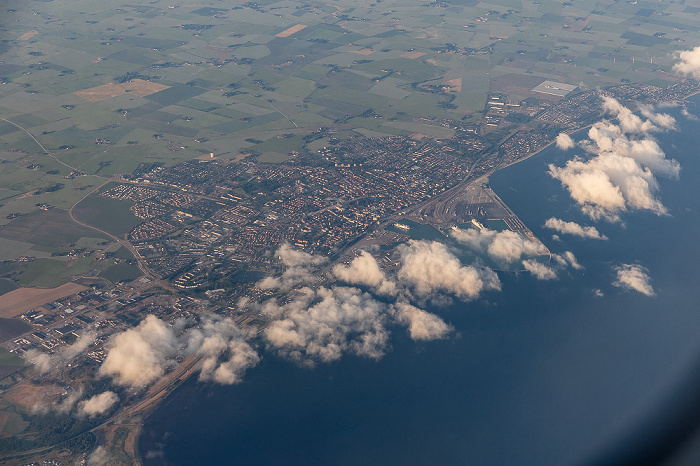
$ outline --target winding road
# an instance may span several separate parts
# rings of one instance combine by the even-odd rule
[[[69,216],[73,222],[101,233],[129,250],[136,260],[139,268],[146,276],[152,280],[157,280],[153,273],[149,270],[141,256],[131,243],[125,239],[119,238],[106,231],[82,221],[76,218],[74,212],[75,207],[87,197],[96,192],[113,179],[95,174],[93,176],[103,179],[104,182],[89,192],[73,204],[68,211]],[[76,172],[82,172],[79,168],[70,165],[62,161],[53,155],[51,151],[45,148],[29,130],[5,118],[0,117],[0,121],[4,121],[18,128],[24,132],[41,148],[44,153],[60,164]]]

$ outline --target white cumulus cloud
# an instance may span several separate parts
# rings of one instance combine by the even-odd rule
[[[274,318],[263,334],[269,346],[284,356],[303,364],[312,365],[317,361],[326,362],[337,360],[346,352],[375,359],[383,355],[387,347],[388,335],[385,325],[387,319],[386,305],[374,299],[371,295],[356,288],[335,286],[330,288],[321,287],[317,290],[306,289],[292,301],[280,304],[275,301],[269,301],[263,304],[262,311]]]
[[[420,296],[429,296],[437,292],[445,292],[453,294],[462,299],[475,299],[482,291],[493,290],[500,290],[501,284],[497,276],[492,270],[462,265],[457,257],[442,243],[411,240],[408,245],[400,248],[402,264],[398,272],[398,277],[400,281],[409,285]]]
[[[640,137],[632,137],[622,131],[619,126],[604,121],[594,124],[588,131],[588,140],[583,141],[582,145],[589,153],[603,156],[612,154],[632,159],[645,168],[649,169],[655,174],[663,175],[672,178],[678,178],[680,171],[680,166],[676,160],[666,158],[665,154],[656,141],[646,133]]]
[[[323,286],[316,288],[304,285],[319,283],[318,271],[329,259],[293,250],[289,245],[283,245],[277,253],[285,269],[279,277],[269,277],[276,287],[291,293],[259,303],[243,298],[238,305],[245,310],[258,312],[270,322],[262,333],[262,341],[268,349],[303,365],[312,366],[318,362],[332,362],[346,353],[376,359],[382,357],[389,347],[389,324],[405,325],[414,340],[429,340],[443,338],[453,329],[440,318],[408,303],[412,296],[435,299],[451,294],[464,299],[474,299],[483,291],[500,289],[499,277],[490,269],[462,265],[456,256],[443,243],[423,241],[412,241],[400,248],[400,266],[397,272],[386,273],[369,252],[361,251],[349,264],[333,267],[333,276],[349,284],[366,285],[371,293],[349,286]],[[260,356],[250,341],[255,337],[254,332],[237,327],[231,319],[214,316],[202,317],[196,325],[182,323],[174,327],[153,316],[149,316],[136,327],[113,336],[107,344],[107,356],[99,370],[100,375],[112,377],[117,384],[138,388],[151,384],[177,364],[177,355],[201,357],[200,380],[229,384],[240,382],[246,370],[258,364]],[[507,244],[500,245],[496,242],[498,254],[509,257],[515,254]],[[374,296],[393,297],[394,303],[381,301]]]
[[[684,106],[681,111],[682,115],[688,119],[692,120],[693,121],[698,121],[700,120],[697,116],[693,114]]]
[[[204,320],[200,328],[193,328],[187,334],[187,352],[202,357],[202,366],[200,370],[200,380],[208,380],[223,384],[232,384],[240,382],[245,371],[255,366],[259,362],[260,358],[257,352],[247,341],[249,334],[239,327],[230,319],[213,316]]]
[[[486,253],[493,259],[502,263],[511,263],[519,260],[524,256],[534,256],[548,253],[547,249],[542,243],[531,240],[511,230],[497,231],[486,228],[481,229],[453,229],[451,235],[459,242],[478,252]]]
[[[604,110],[618,120],[623,131],[627,133],[646,133],[660,130],[660,127],[666,129],[675,129],[675,119],[667,114],[659,114],[655,112],[648,106],[643,107],[642,113],[647,119],[645,120],[634,114],[634,112],[620,103],[619,101],[611,97],[606,96],[602,96]]]
[[[655,292],[651,284],[651,280],[647,269],[637,264],[623,264],[614,268],[617,278],[613,284],[618,287],[639,292],[647,296],[654,296]]]
[[[40,402],[31,406],[31,412],[36,413],[41,413],[56,412],[64,414],[70,412],[81,397],[83,393],[83,387],[79,386],[76,390],[68,389],[61,398],[60,400],[53,402]]]
[[[690,50],[682,51],[677,51],[675,55],[679,62],[674,65],[674,70],[683,74],[694,76],[696,78],[700,78],[700,45]]]
[[[153,315],[149,315],[136,327],[115,335],[109,340],[107,356],[99,370],[99,374],[113,377],[116,383],[133,387],[142,387],[151,383],[163,375],[166,369],[171,363],[170,359],[175,353],[177,349],[177,344],[175,336],[171,327]]]
[[[557,278],[557,271],[568,266],[575,268],[581,268],[569,251],[563,255],[551,254],[547,248],[541,242],[532,240],[514,231],[506,230],[498,232],[487,228],[479,229],[458,229],[454,228],[451,234],[457,241],[476,251],[487,254],[492,259],[504,265],[513,265],[520,262],[524,269],[540,280],[549,280]],[[535,256],[546,256],[548,254],[555,262],[547,265],[536,260]]]
[[[604,109],[617,120],[618,124],[603,120],[593,125],[588,132],[588,138],[579,144],[590,154],[588,158],[576,157],[566,163],[564,167],[549,166],[549,174],[561,182],[586,215],[595,220],[604,219],[614,222],[619,221],[621,213],[630,210],[647,210],[660,215],[667,214],[667,210],[657,197],[659,186],[656,176],[679,178],[680,166],[677,161],[666,158],[665,154],[649,132],[675,128],[675,120],[668,115],[656,113],[647,107],[642,110],[647,119],[642,119],[614,99],[604,97]]]
[[[561,132],[556,138],[556,145],[559,149],[563,150],[567,150],[573,148],[575,144],[572,138],[568,134]]]
[[[23,358],[34,365],[34,370],[40,374],[44,374],[54,369],[64,367],[77,356],[83,352],[94,343],[97,336],[95,332],[90,330],[84,333],[71,345],[61,348],[55,353],[50,355],[41,351],[34,349],[29,350],[25,354]]]
[[[556,279],[557,275],[555,271],[550,267],[546,265],[531,259],[529,259],[522,262],[525,269],[538,279],[541,280],[549,280]]]
[[[453,329],[440,318],[409,303],[412,296],[435,299],[444,298],[451,294],[464,299],[474,299],[483,291],[500,289],[500,282],[493,270],[462,265],[456,256],[443,243],[424,241],[411,241],[399,248],[400,266],[396,272],[386,273],[370,253],[362,250],[350,263],[336,265],[332,271],[334,277],[348,284],[368,286],[370,293],[351,286],[322,286],[317,289],[307,286],[296,289],[291,295],[258,303],[243,298],[239,303],[240,307],[258,312],[269,319],[269,323],[262,334],[267,349],[303,365],[312,366],[318,362],[332,362],[349,353],[375,359],[382,357],[389,345],[389,325],[393,323],[406,326],[409,334],[413,340],[432,340],[446,337]],[[197,347],[205,348],[216,357],[227,347],[220,331],[205,344],[203,335],[197,334]],[[322,264],[308,254],[300,263],[306,268],[308,263]],[[393,303],[378,300],[375,296],[392,297]],[[299,267],[299,262],[286,264],[291,268]],[[206,362],[202,374],[208,373]]]
[[[652,122],[662,129],[673,130],[677,129],[676,121],[674,117],[668,114],[655,112],[652,106],[648,105],[643,105],[639,107],[643,116],[647,118]]]
[[[570,251],[566,251],[561,255],[570,266],[575,269],[581,269],[583,268],[578,262],[576,258],[572,252]]]
[[[545,223],[545,226],[558,232],[564,234],[568,234],[585,238],[604,240],[608,240],[605,235],[601,235],[597,228],[590,226],[583,226],[571,221],[565,221],[551,216]]]
[[[313,255],[300,251],[294,250],[288,243],[284,243],[275,254],[286,268],[281,277],[266,277],[256,285],[262,289],[271,289],[290,290],[296,286],[313,283],[316,278],[314,273],[319,266],[327,262],[327,258],[323,256]]]
[[[250,368],[255,366],[259,362],[260,358],[257,352],[246,341],[235,339],[228,342],[227,356],[211,374],[211,380],[223,384],[232,384],[240,382],[245,371]]]
[[[347,265],[338,264],[333,269],[333,274],[340,280],[350,284],[370,286],[376,293],[384,295],[394,295],[397,291],[396,283],[387,279],[386,275],[372,255],[366,251],[361,251],[359,255],[356,257]]]
[[[136,327],[114,335],[107,344],[108,354],[99,370],[100,375],[112,377],[117,384],[138,388],[149,385],[165,374],[168,369],[175,367],[179,363],[176,359],[177,355],[196,356],[203,358],[200,373],[200,380],[206,380],[224,384],[232,384],[240,381],[244,372],[258,363],[259,359],[257,352],[248,342],[252,335],[240,328],[230,318],[223,318],[215,315],[202,317],[195,325],[183,330],[178,324],[174,327],[150,314]]]
[[[413,340],[431,340],[445,338],[453,329],[438,316],[418,308],[406,302],[398,302],[395,304],[396,314],[396,320],[400,323],[407,325],[409,334]]]
[[[560,254],[551,254],[551,268],[560,267],[570,267],[578,270],[584,268],[578,262],[574,254],[570,251],[566,251]]]
[[[106,391],[81,402],[78,405],[79,414],[92,417],[106,412],[107,411],[118,402],[119,398],[117,394],[111,391]]]

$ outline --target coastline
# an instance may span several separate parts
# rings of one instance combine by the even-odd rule
[[[177,369],[163,378],[154,387],[162,384],[161,388],[139,402],[132,408],[127,407],[123,412],[118,413],[103,424],[94,429],[93,432],[103,429],[124,427],[129,425],[131,434],[135,434],[135,439],[130,445],[130,451],[125,452],[134,459],[134,464],[143,464],[139,451],[139,441],[145,420],[152,412],[158,408],[163,400],[183,383],[196,373],[197,365],[195,364],[182,368],[183,363]],[[509,167],[538,155],[557,141],[554,139],[539,149],[511,162],[498,167],[494,170],[454,187],[459,189],[484,179],[488,182],[489,177],[500,170]],[[592,123],[566,132],[566,134],[573,134],[590,128]],[[137,423],[121,423],[127,415],[131,416],[132,422],[135,417],[139,418]],[[683,97],[684,101],[696,95],[700,95],[700,90]],[[164,378],[170,380],[164,382]]]
[[[161,401],[165,400],[170,393],[192,376],[195,372],[192,372],[186,376],[181,378],[172,385],[172,389],[166,393],[162,393],[156,398],[150,401],[146,400],[140,403],[140,405],[148,404],[150,409],[145,409],[142,413],[143,417],[135,428],[137,436],[133,451],[130,453],[139,466],[143,464],[138,448],[139,440],[143,427],[145,419],[150,413],[157,409]],[[489,182],[489,177],[500,170],[512,166],[536,156],[556,143],[556,138],[550,141],[549,143],[535,151],[530,153],[523,157],[501,166],[499,166],[495,169],[478,177],[460,184],[451,189],[459,189],[471,185],[476,182],[483,181]],[[594,124],[588,124],[564,133],[568,134],[573,134],[590,128]],[[523,270],[508,270],[503,272],[517,273],[525,271]],[[684,98],[684,100],[695,95],[700,94],[700,89],[698,91]],[[552,255],[548,248],[548,262],[551,260]],[[494,190],[494,195],[498,195]]]
[[[645,396],[651,389],[645,388],[634,391],[634,386],[645,386],[636,379],[616,392],[618,374],[621,369],[623,374],[651,374],[647,380],[655,384],[652,377],[656,367],[645,364],[629,368],[630,360],[614,348],[627,348],[640,340],[639,335],[646,335],[653,344],[651,352],[656,352],[656,343],[664,342],[669,334],[674,334],[674,330],[663,326],[658,333],[656,326],[659,321],[664,321],[668,316],[665,309],[667,298],[672,298],[668,293],[668,282],[659,275],[654,276],[661,299],[652,299],[624,292],[610,285],[598,272],[610,272],[610,265],[622,261],[627,261],[630,253],[637,256],[635,245],[589,242],[580,242],[588,252],[593,252],[594,256],[580,256],[587,270],[567,279],[563,285],[558,282],[535,282],[531,280],[512,276],[506,278],[509,292],[493,298],[490,303],[473,303],[465,307],[456,306],[450,317],[457,320],[452,322],[465,336],[459,344],[450,343],[451,355],[442,354],[448,347],[443,343],[421,345],[422,352],[417,355],[415,345],[406,346],[399,342],[395,348],[395,352],[377,365],[376,372],[388,372],[387,380],[396,380],[397,385],[402,385],[401,375],[413,373],[417,383],[422,380],[431,385],[441,385],[441,378],[431,380],[427,375],[435,375],[453,367],[455,373],[444,374],[459,390],[420,393],[418,398],[435,399],[434,403],[416,404],[417,408],[423,407],[428,416],[419,418],[422,424],[431,427],[431,421],[438,421],[450,412],[456,412],[455,418],[464,419],[467,412],[472,420],[460,433],[469,434],[462,437],[462,441],[471,447],[465,448],[456,445],[460,454],[468,454],[465,450],[472,448],[476,455],[481,453],[493,463],[512,462],[515,455],[533,452],[533,457],[522,456],[534,464],[565,464],[561,457],[551,452],[551,441],[565,437],[570,439],[572,431],[579,433],[574,440],[586,454],[590,448],[596,459],[600,459],[595,428],[589,429],[592,424],[601,419],[620,419],[618,412],[624,413],[620,399],[635,401],[640,393]],[[192,381],[177,392],[145,424],[141,453],[145,456],[148,451],[154,449],[154,441],[161,441],[164,432],[178,429],[171,440],[172,444],[165,446],[165,456],[174,462],[192,463],[193,455],[199,450],[200,454],[228,455],[232,458],[243,458],[242,463],[251,458],[262,458],[255,451],[275,450],[283,454],[293,442],[279,444],[272,435],[277,431],[267,427],[270,423],[274,423],[278,405],[286,405],[288,400],[298,400],[302,407],[315,406],[312,395],[308,404],[299,396],[301,392],[308,391],[315,383],[333,376],[340,381],[336,384],[320,385],[315,393],[318,398],[325,400],[327,396],[334,394],[341,402],[318,407],[337,413],[338,419],[351,414],[355,397],[346,398],[336,391],[341,382],[346,383],[346,378],[339,379],[340,374],[351,372],[347,379],[371,375],[367,367],[376,365],[352,357],[344,359],[342,363],[333,369],[321,366],[311,376],[309,371],[302,371],[299,380],[286,386],[281,384],[290,372],[278,372],[280,364],[269,365],[262,376],[254,374],[243,385],[230,389],[203,386],[204,392],[197,391],[201,397],[209,391],[219,394],[213,397],[214,401],[206,403],[188,403],[189,398],[193,400]],[[588,361],[597,371],[600,365],[593,363],[600,360],[611,361],[612,367],[604,365],[603,373],[579,371],[564,372],[567,376],[576,377],[573,381],[578,386],[594,388],[605,382],[604,399],[581,400],[579,392],[569,392],[558,386],[553,392],[543,389],[556,381],[567,368],[580,366],[582,362]],[[531,406],[535,409],[541,406],[543,415],[551,415],[552,422],[540,429],[537,415],[533,420],[514,419],[500,437],[507,447],[485,446],[482,451],[478,445],[495,432],[495,423],[512,413],[514,406]],[[552,190],[549,184],[537,190],[537,196],[528,194],[526,198],[523,189],[532,184],[530,175],[526,175],[525,182],[518,184],[504,199],[514,200],[523,197],[522,202],[513,202],[513,207],[528,223],[539,222],[541,218],[538,207],[531,201]],[[555,155],[554,147],[550,150],[540,154],[541,158],[516,167],[509,171],[508,181],[522,179],[521,172],[539,173],[537,179],[542,180],[549,177],[540,169],[548,163],[550,155],[556,156],[559,163],[564,155]],[[205,422],[212,409],[227,399],[235,405],[230,411],[221,412],[222,421],[207,429],[202,436],[192,438],[191,444],[188,436],[199,432],[197,424]],[[662,263],[676,262],[666,260],[663,253],[648,252],[639,257],[640,262],[657,271]],[[262,406],[274,391],[263,389],[263,385],[275,381],[274,386],[285,387],[280,403],[273,403],[271,410]],[[577,299],[568,301],[572,295],[552,303],[547,302],[554,295],[546,292],[556,290],[563,286],[575,288]],[[378,408],[386,398],[400,396],[416,388],[411,384],[403,384],[409,386],[406,390],[396,393],[394,385],[384,393],[378,391],[379,402],[367,408]],[[675,225],[656,217],[649,219],[637,215],[632,221],[637,228],[646,220],[651,220],[653,225],[661,226],[665,231],[674,229]],[[315,451],[322,448],[325,454],[324,443],[334,438],[330,436],[326,437],[320,431],[321,441],[310,440],[306,443],[296,444],[300,449],[304,448]],[[473,380],[482,368],[493,366],[500,376],[485,381]],[[197,423],[184,429],[176,427],[188,418],[187,409],[200,409]],[[452,405],[433,419],[429,417],[438,407],[463,398],[471,400],[459,405]],[[375,438],[385,425],[378,427],[370,425],[360,427],[370,439]],[[502,388],[502,382],[515,374],[523,374],[523,380],[511,387]],[[602,300],[591,293],[592,285],[609,285],[603,289],[608,299]],[[284,430],[292,426],[297,414],[294,410],[288,420],[278,419]],[[403,436],[415,435],[414,441],[421,442],[427,432],[408,431],[402,432]],[[406,449],[411,449],[413,462],[408,464],[421,464],[422,458],[411,445],[405,445]],[[552,212],[561,213],[570,203],[561,197]],[[643,321],[642,325],[629,329],[627,323],[632,316]],[[609,410],[588,410],[586,401],[597,403],[589,406],[611,406]],[[397,416],[394,422],[400,422],[402,426],[407,419],[415,414],[415,412]],[[669,311],[680,317],[694,313],[687,307],[684,314],[679,311],[675,314],[677,308]],[[200,446],[199,439],[212,435],[214,440]],[[245,406],[246,415],[238,418],[232,416]],[[493,182],[499,186],[507,186],[511,181],[501,182],[494,176]],[[626,231],[617,230],[616,242],[625,237]],[[614,327],[612,332],[620,338],[610,338],[609,325],[601,325],[601,321]],[[305,442],[304,436],[293,435],[294,442]],[[489,405],[491,395],[495,390],[498,399]],[[653,238],[655,234],[648,229],[643,238]],[[647,419],[648,410],[633,419]],[[434,451],[428,444],[428,450],[439,455],[438,448],[433,442]],[[582,421],[570,426],[570,416]],[[510,405],[513,397],[528,395],[526,399],[518,399]],[[363,438],[356,443],[357,449],[363,449]],[[494,309],[494,304],[510,306],[499,310]],[[241,440],[241,435],[249,434],[255,438]],[[659,137],[667,141],[674,136],[665,134]],[[217,448],[227,438],[231,439],[230,447],[223,444]],[[160,462],[144,458],[146,465]],[[526,354],[523,358],[513,361],[511,357]],[[346,436],[358,431],[342,430]],[[590,276],[597,275],[601,280],[591,281]],[[679,185],[673,185],[677,194],[681,190]],[[628,247],[619,256],[619,247]],[[325,464],[321,461],[310,462],[306,464]],[[484,403],[477,403],[481,396],[485,397]],[[320,418],[320,425],[325,425],[325,418]],[[651,256],[658,257],[659,262],[652,261]],[[581,403],[564,403],[580,399]],[[523,205],[528,206],[528,211],[521,211]],[[343,429],[355,426],[345,423]],[[516,295],[519,290],[525,291],[524,295]],[[566,455],[568,459],[576,453],[572,452]],[[608,255],[611,250],[616,251],[616,255]],[[553,348],[560,348],[561,352],[553,352]],[[228,424],[240,424],[229,429]],[[528,374],[537,373],[538,377],[534,378]],[[642,341],[639,346],[650,346]],[[359,380],[361,387],[368,384]],[[494,424],[489,424],[487,419],[493,419]],[[243,453],[231,450],[241,448]],[[394,438],[386,438],[385,442],[390,442]],[[542,215],[551,213],[548,208]],[[566,408],[566,413],[561,412],[562,406]],[[596,348],[600,348],[600,353],[594,353]],[[507,366],[506,361],[511,361],[512,366]],[[368,419],[363,415],[360,420],[364,421]],[[480,339],[475,343],[468,342],[475,339]],[[435,435],[443,435],[439,429]],[[685,334],[692,333],[691,327]],[[498,352],[505,346],[504,353]],[[452,354],[461,356],[453,359]],[[341,454],[349,451],[340,449]],[[634,361],[640,361],[635,354]],[[367,391],[372,392],[373,384]],[[262,460],[256,464],[266,464]],[[536,401],[544,404],[531,404]],[[567,308],[561,306],[568,302]],[[429,427],[425,430],[436,431]],[[578,429],[582,425],[583,433]],[[292,464],[303,464],[299,461]],[[619,308],[618,312],[611,311]]]
[[[196,373],[201,368],[201,358],[197,356],[192,356],[185,360],[173,371],[167,374],[147,390],[145,398],[135,404],[117,412],[114,416],[101,425],[91,430],[98,437],[106,440],[105,445],[96,445],[107,447],[119,447],[119,445],[110,445],[109,439],[116,440],[116,430],[126,428],[128,432],[122,448],[125,454],[130,457],[134,465],[143,465],[139,450],[139,441],[145,420],[167,397],[171,393]]]
[[[138,423],[134,425],[133,430],[136,434],[136,441],[132,444],[133,450],[127,452],[134,460],[135,464],[142,466],[143,462],[139,450],[139,441],[143,428],[145,419],[166,399],[168,395],[195,374],[197,368],[191,367],[182,372],[181,376],[175,378],[170,385],[168,385],[169,390],[164,390],[138,403],[134,409],[122,413],[119,418],[130,412],[134,415],[142,416]],[[555,143],[554,139],[543,147],[531,153],[524,157],[497,168],[476,178],[467,181],[458,185],[451,189],[460,189],[480,181],[488,183],[489,177],[501,169],[506,168],[528,159],[537,155]],[[118,419],[110,419],[103,425],[93,430],[104,428],[108,425],[114,426],[117,423]],[[571,131],[568,134],[577,132],[593,125],[587,125]],[[508,270],[503,272],[517,273],[525,271],[524,270]],[[549,260],[551,260],[551,253],[548,249]],[[169,377],[172,373],[165,376],[164,379]],[[161,384],[163,379],[155,384]],[[499,196],[494,191],[494,195]]]
[[[54,295],[25,303],[0,332],[0,464],[131,465],[246,464],[349,465],[490,463],[573,464],[541,458],[574,457],[591,436],[609,439],[640,403],[651,400],[667,377],[643,377],[660,361],[664,371],[685,359],[670,357],[677,346],[693,344],[700,317],[692,308],[700,299],[693,234],[700,226],[700,162],[700,39],[695,5],[577,4],[550,2],[516,5],[445,1],[426,4],[378,3],[340,7],[326,3],[174,4],[137,2],[112,8],[60,1],[7,8],[0,51],[0,219],[1,293],[9,299],[47,289]],[[679,176],[646,185],[668,215],[638,215],[623,207],[619,223],[590,216],[584,199],[608,198],[587,169],[608,168],[614,189],[626,173],[604,158],[608,149],[595,134],[612,125],[630,146],[655,143]],[[657,168],[644,157],[619,151],[629,170]],[[620,272],[641,270],[648,292],[629,287]],[[294,255],[315,262],[295,285]],[[616,104],[645,123],[630,133]],[[64,297],[55,291],[71,284],[85,288]],[[474,281],[462,271],[476,272],[484,284],[463,292]],[[586,173],[571,183],[580,160]],[[414,248],[424,260],[411,269]]]
[[[556,138],[541,148],[535,151],[530,153],[523,157],[501,166],[500,166],[488,175],[491,175],[502,169],[507,168],[514,165],[531,158],[537,155],[552,145],[556,143]],[[573,130],[567,131],[561,131],[569,135],[584,130],[593,126],[593,124],[589,124]]]

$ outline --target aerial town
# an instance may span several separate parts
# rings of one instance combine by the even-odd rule
[[[686,22],[677,28],[660,12],[628,2],[614,8],[635,10],[620,31],[593,5],[589,21],[574,11],[561,16],[546,12],[537,17],[503,6],[440,1],[384,12],[376,3],[358,9],[321,4],[246,3],[231,9],[186,5],[126,5],[82,16],[69,35],[54,14],[7,9],[20,36],[0,45],[0,86],[0,320],[0,464],[87,464],[96,444],[108,446],[116,464],[137,464],[141,423],[170,393],[203,367],[203,357],[179,353],[155,383],[136,389],[120,386],[118,400],[94,416],[71,416],[61,403],[103,393],[111,382],[99,373],[114,337],[155,316],[176,332],[203,328],[203,318],[226,319],[248,335],[261,335],[270,325],[270,316],[249,303],[294,301],[294,290],[264,286],[265,280],[283,275],[288,267],[278,252],[283,248],[321,258],[313,287],[330,287],[338,280],[331,271],[369,253],[385,272],[400,269],[401,248],[415,240],[449,241],[452,230],[502,230],[537,245],[536,253],[543,263],[553,258],[545,246],[488,184],[494,172],[537,155],[559,136],[575,134],[606,118],[603,101],[610,96],[634,111],[667,102],[686,110],[686,98],[700,92],[700,82],[691,74],[673,75],[670,53],[698,30],[693,18],[700,8],[673,6],[673,14]],[[51,41],[35,42],[42,27],[91,53],[51,49]],[[74,351],[69,362],[37,372],[28,361],[54,360]],[[601,24],[608,44],[592,46]],[[650,35],[631,31],[642,26],[666,31]],[[41,401],[59,407],[51,412],[34,409]],[[22,65],[6,58],[22,47]],[[525,25],[543,26],[525,40]],[[146,24],[154,24],[163,38],[151,37]],[[497,271],[522,272],[519,263]],[[437,41],[432,22],[443,25]],[[614,9],[607,16],[630,16]],[[568,1],[556,8],[578,8]],[[83,335],[95,336],[83,346]],[[449,19],[457,11],[465,18]]]
[[[507,214],[482,208],[499,204],[496,194],[475,208],[464,207],[448,218],[435,215],[436,206],[449,201],[478,179],[503,166],[517,162],[548,145],[561,130],[580,129],[598,116],[600,95],[651,102],[673,101],[700,89],[698,82],[689,79],[664,89],[629,84],[605,89],[602,93],[590,91],[575,93],[555,105],[537,109],[535,127],[514,127],[506,139],[493,145],[483,136],[484,128],[467,129],[456,126],[453,139],[413,138],[396,136],[351,140],[317,150],[315,154],[292,154],[291,160],[283,164],[266,164],[247,159],[237,162],[190,160],[169,168],[156,166],[105,184],[96,195],[128,202],[134,215],[143,220],[124,236],[135,256],[117,257],[119,263],[137,263],[143,273],[138,279],[108,284],[96,278],[89,288],[28,311],[20,317],[34,329],[2,346],[19,355],[38,346],[50,351],[75,341],[80,330],[91,324],[100,330],[101,337],[84,357],[100,362],[104,355],[99,344],[111,334],[138,323],[141,308],[172,320],[192,316],[202,309],[233,317],[242,325],[265,326],[265,321],[236,307],[241,296],[259,297],[272,292],[255,287],[258,280],[279,270],[280,265],[273,253],[283,242],[302,250],[336,259],[353,257],[354,245],[365,238],[389,248],[409,238],[405,229],[390,228],[403,218],[411,218],[439,228],[492,218],[508,218]],[[97,260],[114,259],[115,253],[104,252]],[[390,266],[391,254],[384,254],[384,262]],[[34,261],[35,257],[22,257],[21,261]],[[80,258],[80,249],[69,253]]]

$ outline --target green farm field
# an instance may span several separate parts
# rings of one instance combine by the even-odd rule
[[[135,216],[129,208],[134,204],[131,202],[95,195],[91,195],[79,203],[74,210],[74,215],[80,220],[108,232],[113,235],[117,236],[121,236],[127,233],[135,226],[143,221]]]
[[[331,142],[331,138],[306,138],[320,128],[332,128],[334,143],[346,138],[420,134],[436,138],[451,137],[452,131],[439,124],[425,124],[425,118],[479,125],[484,117],[489,93],[497,93],[507,100],[537,102],[529,91],[544,79],[573,84],[584,90],[626,82],[647,83],[663,87],[673,82],[673,52],[687,47],[700,33],[698,11],[681,3],[621,2],[603,5],[594,0],[576,2],[458,1],[430,4],[419,1],[386,0],[380,4],[347,3],[342,10],[330,4],[263,2],[232,6],[216,4],[174,5],[138,3],[120,6],[74,0],[23,3],[11,0],[0,18],[0,119],[0,169],[0,252],[10,260],[27,255],[43,259],[74,244],[97,250],[107,238],[72,221],[65,212],[78,202],[74,212],[80,220],[120,236],[142,221],[132,214],[129,203],[87,194],[105,182],[132,174],[143,162],[166,167],[212,154],[220,160],[240,160],[253,152],[261,162],[284,163],[290,151],[312,154]],[[371,117],[360,117],[371,108]]]

